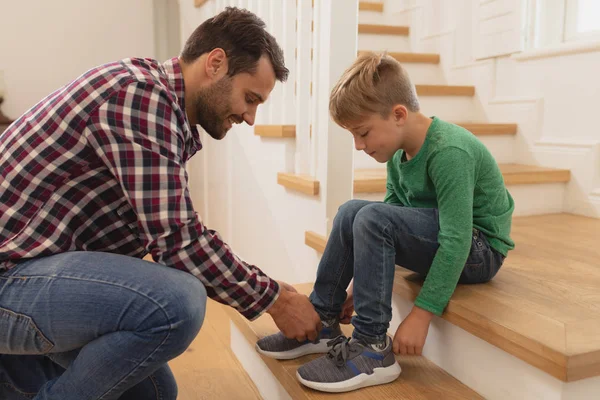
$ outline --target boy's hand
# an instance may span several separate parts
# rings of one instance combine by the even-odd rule
[[[353,295],[353,282],[351,282],[347,290],[347,296],[345,301],[342,306],[342,310],[340,314],[340,323],[345,324],[349,324],[351,320],[352,316],[354,312]]]
[[[340,314],[340,323],[345,324],[349,324],[351,320],[354,310],[353,299],[353,295],[351,292],[347,294],[347,297],[345,301],[342,306],[342,310]]]
[[[393,352],[398,355],[422,355],[422,351],[427,337],[429,326],[434,314],[415,306],[410,313],[398,327],[394,337],[393,346]]]

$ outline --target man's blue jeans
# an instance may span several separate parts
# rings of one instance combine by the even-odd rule
[[[412,208],[360,200],[352,200],[341,206],[335,218],[332,230],[318,268],[316,281],[310,299],[318,313],[325,319],[338,317],[346,297],[346,289],[353,277],[354,306],[357,315],[352,318],[354,329],[353,336],[372,343],[382,341],[385,337],[392,315],[391,304],[395,265],[399,265],[426,277],[439,245],[437,241],[439,229],[438,210],[429,208]],[[499,270],[505,257],[491,248],[485,235],[477,230],[473,230],[471,251],[458,283],[482,283],[491,280]]]
[[[187,273],[135,258],[107,253],[81,251],[64,253],[52,256],[24,261],[9,271],[0,271],[0,399],[30,399],[82,400],[89,399],[177,399],[177,386],[167,362],[185,351],[200,330],[204,317],[207,297],[205,288],[198,279]]]

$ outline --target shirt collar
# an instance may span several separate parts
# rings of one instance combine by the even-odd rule
[[[178,58],[174,57],[162,64],[169,81],[169,84],[176,94],[179,105],[183,112],[187,123],[190,128],[192,135],[194,151],[199,151],[202,147],[202,145],[197,127],[189,125],[189,121],[186,114],[185,103],[185,84],[180,62]]]

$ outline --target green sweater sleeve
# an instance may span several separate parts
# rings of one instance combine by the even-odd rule
[[[404,205],[400,200],[394,190],[391,180],[394,179],[395,174],[392,171],[391,167],[395,161],[395,157],[390,161],[388,161],[387,168],[386,192],[383,202],[385,203],[399,205]]]
[[[438,235],[439,246],[429,272],[422,289],[414,304],[439,316],[443,313],[455,289],[464,266],[470,252],[473,222],[473,201],[475,181],[475,161],[472,156],[462,149],[451,147],[446,147],[430,156],[428,163],[428,173],[435,189],[438,206],[440,229]]]

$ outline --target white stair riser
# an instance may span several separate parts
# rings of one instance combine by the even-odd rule
[[[515,210],[513,216],[523,216],[549,214],[562,212],[564,203],[565,183],[546,183],[544,184],[507,185],[507,187],[515,203]],[[353,196],[358,199],[373,201],[382,201],[384,197],[385,193],[360,193]]]
[[[436,316],[430,327],[423,355],[456,378],[489,400],[524,399],[555,400],[575,400],[594,399],[600,391],[600,377],[568,383],[563,382],[454,325]],[[395,293],[392,300],[393,318],[390,324],[389,334],[394,335],[397,326],[408,314],[414,305]]]
[[[443,75],[441,68],[438,64],[420,63],[401,63],[403,67],[407,70],[412,82],[415,84],[440,85],[444,85],[447,83]]]
[[[514,137],[510,136],[481,136],[479,138],[482,142],[490,151],[498,163],[510,163],[514,162]],[[378,162],[363,151],[354,151],[354,169],[368,169],[385,168],[385,164]]]
[[[377,52],[385,51],[394,52],[410,52],[410,42],[408,36],[372,34],[360,33],[358,36],[358,50],[369,50]]]
[[[495,160],[500,164],[513,163],[515,162],[515,137],[506,135],[484,135],[482,136],[478,136],[479,140],[484,144],[491,153]]]
[[[515,204],[514,216],[526,216],[533,215],[550,214],[563,212],[566,187],[565,183],[546,183],[542,184],[509,185],[508,189],[514,200]]]
[[[466,96],[422,96],[419,97],[421,112],[428,116],[436,116],[447,121],[485,121],[485,118],[479,107],[475,103],[474,97]]]
[[[260,393],[263,399],[268,400],[293,400],[285,389],[262,360],[260,355],[256,351],[254,345],[250,344],[234,323],[230,321],[231,331],[231,348],[233,353],[237,358],[256,386]]]

